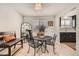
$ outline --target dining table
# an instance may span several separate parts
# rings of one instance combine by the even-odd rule
[[[47,41],[52,39],[52,36],[39,36],[41,37],[35,36],[34,39],[37,40],[37,41],[42,43],[42,47],[41,48],[44,48],[44,52],[43,49],[41,50],[43,54],[44,53],[46,52],[49,53],[49,52],[47,48],[47,44],[46,43]]]

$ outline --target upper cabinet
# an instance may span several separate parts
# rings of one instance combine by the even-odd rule
[[[60,28],[64,28],[69,29],[67,28],[72,29],[76,29],[76,15],[72,15],[74,16],[68,16],[60,17]]]

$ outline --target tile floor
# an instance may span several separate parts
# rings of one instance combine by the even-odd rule
[[[47,53],[42,53],[41,50],[35,55],[38,56],[75,56],[76,55],[76,51],[65,44],[63,43],[59,44],[57,44],[56,47],[56,54],[53,53],[52,46],[48,46],[48,48],[47,48],[49,52],[50,53],[45,52]],[[24,43],[24,48],[22,48],[13,56],[33,56],[33,50],[34,52],[33,48],[31,48],[29,53],[27,55],[28,48],[28,44],[26,43]],[[3,50],[5,51],[0,52],[1,53],[7,53],[7,49]],[[20,46],[18,46],[14,49],[12,49],[12,52],[16,51],[14,50],[16,49]]]

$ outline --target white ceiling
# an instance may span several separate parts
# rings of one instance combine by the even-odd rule
[[[35,10],[34,7],[35,4],[33,3],[19,3],[15,4],[10,4],[10,6],[16,9],[16,11],[20,13],[21,15],[26,16],[43,16],[56,15],[59,13],[60,13],[65,10],[72,7],[76,6],[78,4],[66,3],[43,3],[43,9],[39,10]]]

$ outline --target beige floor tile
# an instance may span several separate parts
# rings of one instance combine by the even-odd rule
[[[53,53],[53,49],[52,46],[47,46],[47,48],[49,52],[50,53],[45,52],[47,53],[42,53],[41,50],[35,55],[38,56],[75,56],[76,55],[76,51],[71,48],[65,44],[63,43],[61,44],[56,45],[56,54]],[[33,48],[31,48],[29,53],[27,55],[28,48],[28,44],[26,43],[24,43],[24,48],[20,49],[14,56],[33,56],[33,52],[34,52]],[[7,53],[7,49],[3,50],[5,51],[0,52],[1,53]],[[20,46],[18,46],[13,50],[12,48],[12,52],[18,48]]]

